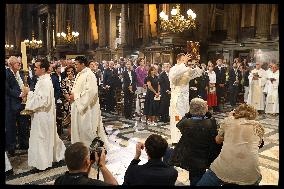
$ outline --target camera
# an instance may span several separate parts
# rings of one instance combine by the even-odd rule
[[[90,146],[90,152],[91,150],[90,156],[90,160],[95,161],[95,152],[97,152],[99,158],[101,155],[103,149],[104,149],[103,145],[104,147],[104,142],[102,141],[100,137],[96,137],[92,142]],[[107,154],[107,152],[105,149],[105,154]]]

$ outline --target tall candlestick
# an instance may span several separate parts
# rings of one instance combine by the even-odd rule
[[[28,71],[27,61],[26,50],[26,46],[25,42],[21,42],[21,47],[22,59],[23,69],[24,71]]]

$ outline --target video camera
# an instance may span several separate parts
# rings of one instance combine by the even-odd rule
[[[90,146],[90,152],[91,150],[90,156],[90,160],[96,161],[95,160],[95,152],[97,152],[99,158],[101,155],[102,151],[104,148],[104,143],[101,139],[100,137],[96,137],[92,142]],[[107,152],[105,149],[105,154],[107,154]]]

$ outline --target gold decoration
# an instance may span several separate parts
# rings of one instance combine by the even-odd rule
[[[182,31],[187,30],[191,28],[195,29],[196,28],[195,17],[196,19],[196,15],[190,8],[187,12],[188,16],[188,19],[185,19],[183,15],[180,14],[180,4],[177,4],[176,7],[171,10],[171,19],[169,19],[168,15],[166,15],[163,11],[159,14],[161,21],[161,28],[165,31],[169,31],[177,33],[184,32]]]
[[[24,40],[24,44],[25,43],[27,47],[34,49],[41,48],[42,46],[42,41],[40,40],[36,40],[34,34],[33,30],[32,32],[32,39],[30,42],[28,39]]]
[[[68,43],[66,44],[76,43],[76,42],[79,38],[79,32],[72,31],[71,33],[71,31],[70,20],[67,20],[67,34],[63,32],[59,33],[57,33],[57,37],[59,41],[59,43]]]

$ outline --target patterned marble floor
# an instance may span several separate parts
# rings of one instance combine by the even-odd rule
[[[130,162],[135,154],[135,146],[138,141],[144,141],[152,133],[160,134],[169,141],[170,137],[169,125],[164,123],[158,123],[158,126],[148,126],[137,118],[133,120],[129,120],[117,115],[107,113],[103,113],[103,121],[109,138],[111,149],[107,155],[107,166],[118,181],[119,185],[123,183],[124,174]],[[264,115],[260,115],[258,118],[265,128],[265,139],[264,137],[265,144],[263,148],[259,150],[261,172],[263,177],[259,185],[278,185],[279,173],[279,133],[278,129],[279,121],[279,116],[275,117]],[[16,151],[17,155],[14,157],[9,157],[15,173],[6,179],[6,184],[16,185],[31,184],[41,185],[46,184],[52,184],[56,178],[67,170],[67,168],[65,164],[55,166],[50,169],[40,173],[32,174],[27,164],[27,151]],[[179,173],[176,185],[180,186],[185,185],[189,185],[188,172],[180,168],[176,168]],[[141,160],[140,164],[143,164],[147,162],[147,157],[145,151],[142,151]],[[219,113],[214,115],[218,121],[227,116],[227,113]],[[95,178],[96,174],[95,168],[90,173],[91,177]],[[66,146],[70,145],[70,142],[64,141]],[[102,175],[100,175],[100,179],[102,179]]]

